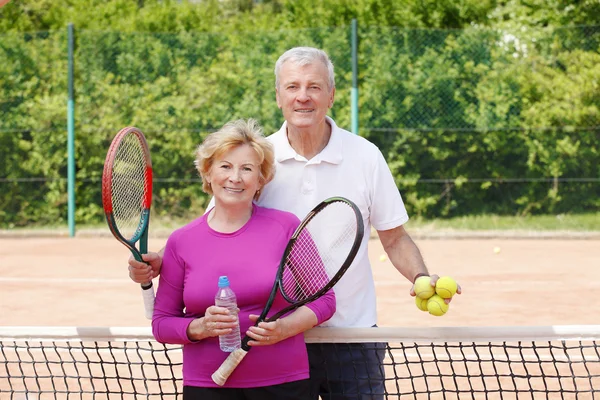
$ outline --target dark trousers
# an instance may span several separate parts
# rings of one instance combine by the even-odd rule
[[[310,367],[311,395],[314,400],[320,395],[322,400],[380,400],[384,398],[385,392],[385,377],[383,365],[386,349],[386,343],[312,343],[307,345]]]
[[[183,399],[186,400],[310,400],[310,385],[308,379],[276,385],[252,388],[205,388],[188,386],[184,386],[183,391]]]

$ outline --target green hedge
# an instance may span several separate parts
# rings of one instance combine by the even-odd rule
[[[446,217],[480,213],[527,214],[598,211],[600,204],[600,89],[600,26],[536,28],[498,22],[496,27],[468,26],[468,21],[484,20],[492,8],[467,6],[463,18],[446,20],[439,15],[452,15],[452,10],[424,12],[418,6],[390,14],[395,2],[383,2],[388,13],[363,10],[359,25],[359,133],[381,146],[411,214],[427,217]],[[296,10],[293,2],[265,2],[258,13],[254,2],[195,7],[189,3],[149,2],[140,8],[124,1],[88,2],[81,4],[96,7],[97,20],[75,19],[76,217],[78,223],[101,222],[100,179],[105,154],[112,137],[122,126],[135,125],[143,130],[149,138],[156,178],[154,212],[160,216],[188,217],[206,205],[192,161],[194,148],[207,134],[233,118],[255,117],[269,134],[279,128],[283,118],[275,103],[273,65],[284,50],[300,44],[325,48],[336,65],[336,102],[330,113],[342,127],[350,127],[350,91],[352,79],[349,17],[356,17],[356,7],[377,2],[324,2],[314,10],[320,21],[344,24],[315,28],[299,28],[310,23],[305,10]],[[58,224],[66,222],[66,126],[67,70],[66,27],[35,33],[21,32],[30,26],[17,17],[0,38],[0,227]],[[383,15],[419,25],[455,25],[463,29],[432,29],[383,26]],[[44,22],[51,29],[68,17],[50,13],[56,20]],[[108,21],[119,13],[126,15],[102,30],[99,20]],[[47,14],[57,6],[47,1],[37,3]],[[0,12],[13,13],[18,6],[10,3]]]

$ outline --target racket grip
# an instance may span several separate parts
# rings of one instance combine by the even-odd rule
[[[155,297],[154,289],[151,281],[150,283],[141,285],[143,298],[144,302],[145,314],[146,318],[151,320],[153,316]]]
[[[231,374],[247,354],[249,352],[241,348],[240,348],[233,351],[225,360],[217,370],[213,373],[211,377],[214,382],[219,386],[223,386]]]

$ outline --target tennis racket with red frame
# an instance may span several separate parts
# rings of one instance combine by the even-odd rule
[[[113,140],[108,151],[105,162],[102,179],[102,198],[103,206],[109,228],[114,237],[128,248],[136,260],[143,261],[141,255],[147,253],[148,230],[152,197],[152,167],[149,149],[143,133],[135,127],[126,127],[119,131]],[[152,318],[155,296],[152,281],[141,284],[144,302],[145,314],[148,319]],[[139,241],[139,250],[135,246]]]
[[[262,321],[271,322],[296,309],[323,296],[341,279],[352,263],[360,247],[364,233],[364,225],[361,213],[357,206],[349,200],[341,197],[334,197],[323,201],[309,213],[294,232],[286,247],[277,272],[275,282],[267,302],[255,325]],[[242,341],[242,346],[231,353],[212,376],[213,381],[219,385],[223,385],[251,348],[248,343],[252,338],[245,336]],[[267,318],[269,312],[278,291],[290,305],[274,315]]]

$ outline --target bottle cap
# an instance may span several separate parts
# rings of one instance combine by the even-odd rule
[[[219,279],[218,283],[218,287],[221,288],[225,287],[230,286],[230,284],[227,276],[220,276]]]

